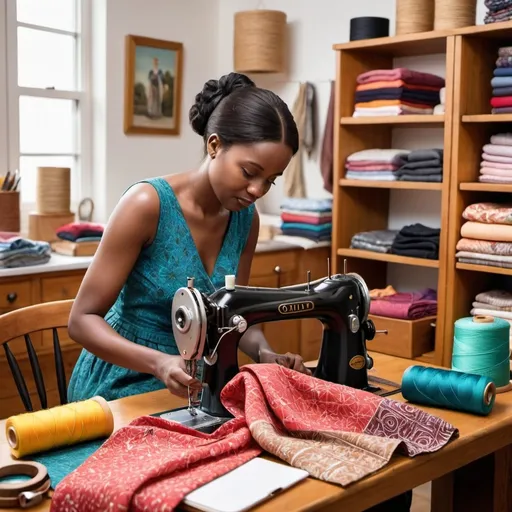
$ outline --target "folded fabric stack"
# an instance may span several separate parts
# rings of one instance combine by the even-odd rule
[[[331,240],[332,224],[332,199],[286,198],[281,205],[281,230],[284,235],[297,237],[301,237],[320,242],[323,241]]]
[[[496,61],[496,66],[493,72],[493,76],[491,80],[491,85],[493,89],[490,102],[493,114],[501,114],[512,113],[512,47],[503,47],[498,50],[498,57]]]
[[[103,234],[104,228],[102,224],[87,222],[73,222],[59,227],[56,231],[57,241],[52,242],[51,246],[54,252],[61,254],[75,256],[91,256],[95,254],[101,240]]]
[[[372,299],[370,303],[370,314],[384,317],[411,320],[415,320],[429,316],[433,316],[437,315],[437,294],[435,290],[429,288],[413,292],[397,292],[392,286],[388,286],[382,290],[371,290],[370,295]]]
[[[512,268],[512,204],[489,203],[476,203],[468,206],[463,213],[463,217],[466,221],[461,228],[461,237],[456,247],[458,261],[462,263],[491,266],[503,268]]]
[[[419,72],[405,68],[397,68],[393,69],[377,69],[360,74],[357,78],[357,84],[355,96],[355,109],[352,117],[371,116],[381,116],[432,114],[436,105],[440,104],[440,91],[445,85],[445,80],[438,76],[428,73]]]
[[[445,113],[445,108],[446,88],[444,87],[440,89],[439,93],[440,99],[440,103],[434,107],[433,114],[437,115],[441,115]]]
[[[17,235],[13,236],[9,234],[0,233],[0,268],[14,268],[38,265],[47,263],[51,257],[51,248],[49,243],[41,241],[34,241],[21,237]]]
[[[491,136],[489,144],[484,145],[483,150],[479,179],[480,182],[495,183],[512,183],[512,133],[502,133]]]
[[[477,294],[473,303],[470,315],[475,316],[481,315],[490,316],[503,319],[507,321],[511,324],[510,338],[511,346],[512,348],[512,293],[502,290],[490,290]]]
[[[397,179],[403,181],[430,182],[442,182],[443,164],[443,149],[423,149],[411,151],[405,158],[405,163],[398,169],[394,173]]]
[[[390,252],[393,254],[410,257],[429,259],[438,259],[439,255],[439,249],[440,229],[431,228],[420,223],[405,226],[399,231],[394,240]]]
[[[487,12],[484,18],[484,23],[487,24],[502,22],[504,22],[512,19],[512,0],[485,0],[484,4],[487,8]]]
[[[361,232],[354,235],[351,240],[350,248],[382,253],[389,253],[392,245],[398,232],[397,230],[375,230],[373,231]]]
[[[396,149],[380,149],[376,148],[355,152],[347,157],[345,166],[346,170],[345,179],[389,181],[397,180],[394,173],[405,161],[405,157],[409,154],[410,150]]]

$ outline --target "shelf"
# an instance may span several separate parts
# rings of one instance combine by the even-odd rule
[[[462,123],[512,123],[512,114],[481,114],[477,115],[462,115]]]
[[[340,186],[349,187],[375,188],[390,189],[417,190],[442,190],[442,183],[430,182],[420,182],[398,181],[375,181],[351,179],[340,179]]]
[[[512,184],[508,183],[492,183],[470,182],[461,182],[459,185],[460,190],[465,191],[491,192],[504,193],[512,193]]]
[[[487,273],[494,274],[499,274],[503,275],[512,276],[512,268],[505,268],[490,266],[473,264],[461,263],[456,263],[456,268],[460,270],[466,270],[470,271]]]
[[[396,57],[403,56],[412,56],[436,54],[446,52],[447,37],[453,33],[453,31],[443,30],[417,33],[363,40],[355,41],[333,45],[333,50],[352,51],[366,51],[373,54],[388,55]]]
[[[340,256],[364,259],[400,264],[433,268],[439,268],[439,261],[420,258],[407,257],[388,253],[380,253],[356,249],[344,249],[337,249],[337,254]]]
[[[509,20],[504,22],[494,23],[464,27],[453,31],[454,35],[459,35],[483,37],[490,39],[498,39],[505,38],[510,39],[512,36],[512,24]]]
[[[431,125],[435,124],[442,125],[444,122],[444,115],[397,115],[395,116],[348,117],[342,117],[340,121],[341,125],[419,125],[417,126],[426,125]]]

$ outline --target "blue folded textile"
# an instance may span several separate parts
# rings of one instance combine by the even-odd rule
[[[285,198],[281,204],[281,210],[291,210],[308,211],[321,212],[332,211],[332,199],[321,199],[299,198]]]

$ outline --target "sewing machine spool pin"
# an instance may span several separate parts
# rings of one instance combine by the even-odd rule
[[[309,269],[307,272],[307,282],[306,291],[308,292],[310,291],[311,277],[311,272]]]

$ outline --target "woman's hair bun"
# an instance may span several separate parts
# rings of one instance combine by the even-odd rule
[[[200,135],[204,136],[208,121],[213,112],[222,99],[230,94],[236,89],[255,86],[255,83],[245,75],[237,73],[230,73],[223,76],[218,80],[210,80],[205,83],[201,92],[196,95],[194,104],[189,111],[189,121],[194,131]]]

